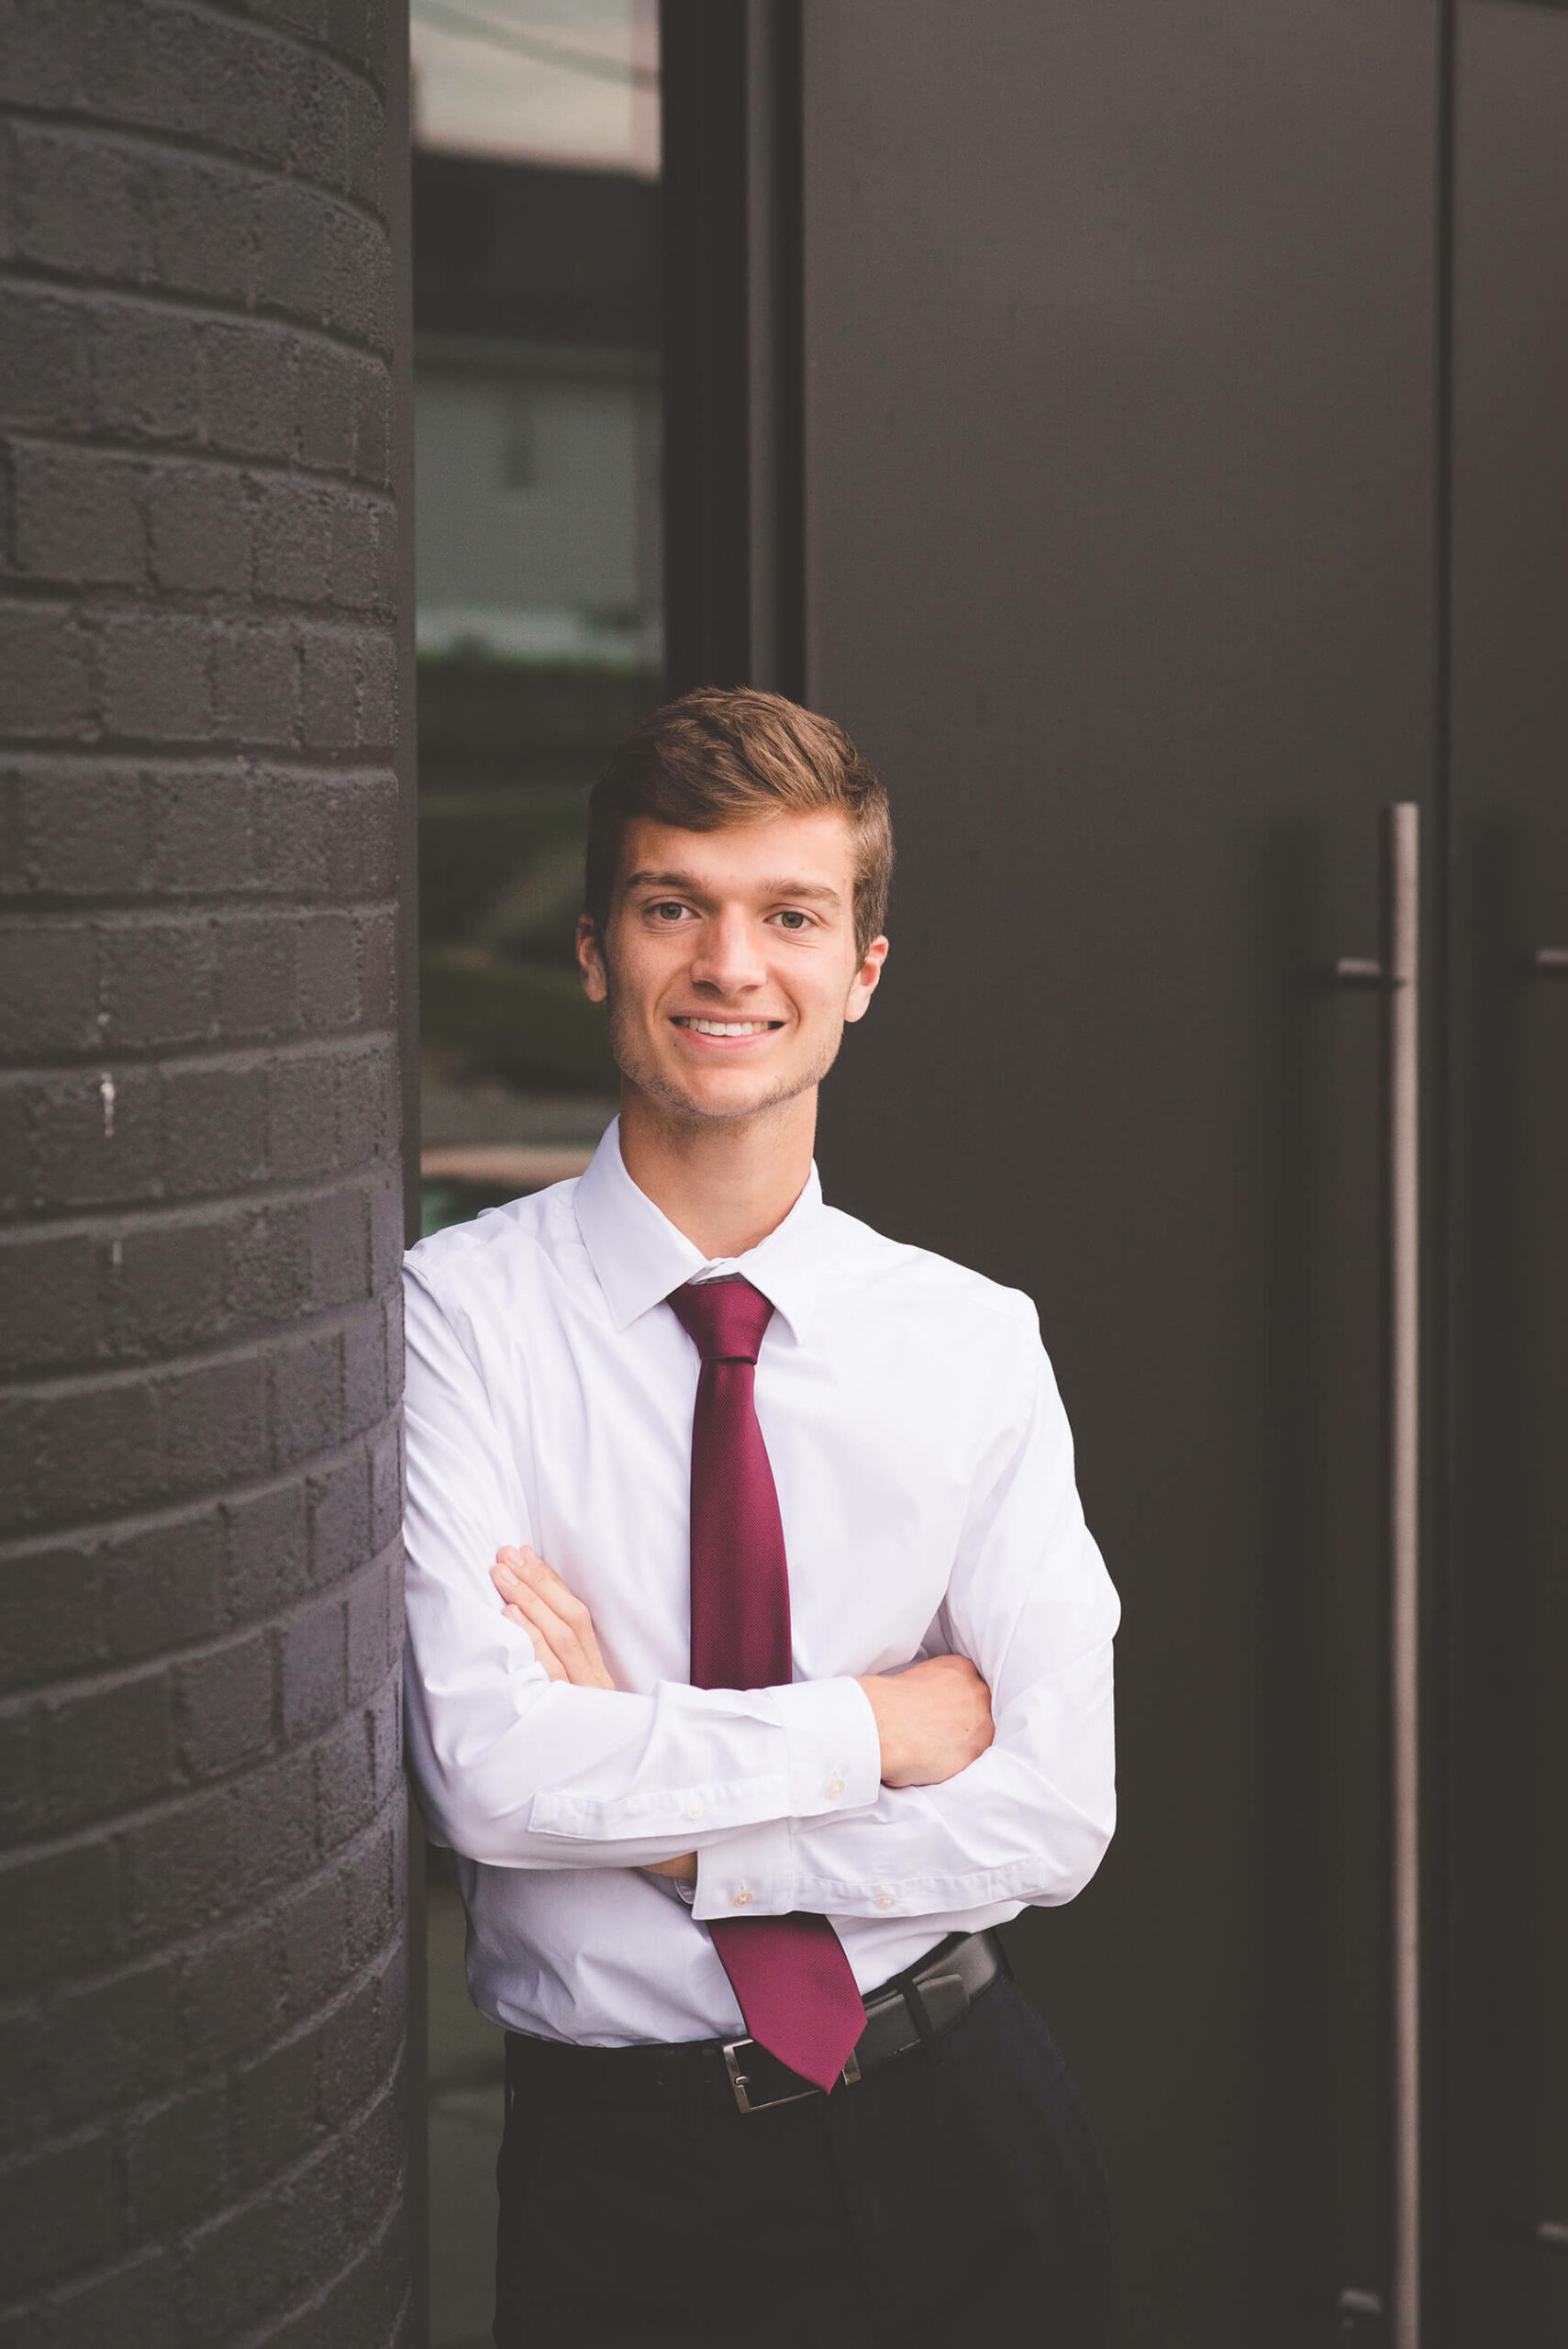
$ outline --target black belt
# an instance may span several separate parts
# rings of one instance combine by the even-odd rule
[[[751,2038],[608,2048],[577,2046],[506,2033],[507,2095],[521,2093],[533,2104],[561,2109],[733,2106],[744,2114],[822,2093]],[[869,2072],[924,2044],[929,2046],[963,2020],[976,1998],[1008,1967],[996,1935],[989,1932],[951,1936],[904,1973],[873,1992],[866,2000],[866,2023],[840,2078],[851,2086]]]

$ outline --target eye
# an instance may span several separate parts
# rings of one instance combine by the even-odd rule
[[[808,926],[808,917],[799,909],[787,908],[781,911],[777,918],[782,926],[792,930],[802,930]]]
[[[648,908],[656,920],[667,923],[678,921],[684,916],[686,909],[679,901],[658,901]]]

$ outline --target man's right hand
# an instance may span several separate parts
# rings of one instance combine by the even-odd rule
[[[957,1655],[939,1655],[897,1673],[863,1676],[858,1681],[872,1705],[881,1742],[881,1775],[884,1784],[896,1787],[941,1783],[961,1772],[990,1746],[994,1736],[989,1688],[969,1659]]]

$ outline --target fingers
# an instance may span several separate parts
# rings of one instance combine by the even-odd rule
[[[539,1633],[564,1670],[564,1676],[576,1686],[613,1688],[614,1682],[605,1667],[587,1608],[532,1549],[506,1547],[499,1553],[491,1575],[508,1609],[516,1608],[531,1631]]]
[[[971,1659],[959,1653],[951,1653],[938,1655],[927,1660],[926,1669],[942,1675],[959,1680],[980,1681],[981,1675]]]
[[[652,1876],[663,1876],[689,1884],[695,1884],[697,1877],[697,1854],[691,1853],[664,1862],[645,1864],[643,1872]]]
[[[528,1545],[502,1547],[491,1570],[491,1577],[505,1598],[520,1601],[527,1595],[538,1595],[562,1620],[578,1621],[590,1627],[587,1609],[550,1565]]]
[[[526,1612],[538,1619],[574,1681],[580,1676],[574,1666],[581,1665],[584,1685],[612,1686],[604,1665],[588,1608],[531,1548],[518,1553],[524,1587],[514,1595]]]
[[[573,1595],[561,1578],[529,1545],[505,1545],[497,1552],[496,1565],[492,1571],[493,1578],[503,1586],[509,1577],[512,1581],[525,1581],[553,1601],[572,1600]]]
[[[570,1627],[539,1595],[524,1588],[515,1604],[530,1626],[537,1626],[549,1644],[566,1667],[568,1677],[577,1681],[586,1666],[582,1647]]]
[[[902,1787],[943,1783],[971,1765],[993,1743],[995,1732],[988,1686],[970,1660],[956,1654],[943,1654],[922,1661],[904,1672],[862,1680],[878,1723],[884,1783]]]
[[[507,1605],[504,1610],[505,1617],[523,1629],[528,1635],[536,1659],[544,1669],[549,1679],[553,1682],[564,1682],[569,1678],[565,1667],[550,1648],[539,1629],[529,1623],[520,1609],[514,1605]]]
[[[492,1579],[503,1598],[505,1618],[525,1631],[528,1635],[535,1657],[550,1681],[564,1683],[570,1678],[565,1665],[549,1640],[543,1626],[529,1620],[513,1594],[526,1595],[526,1587],[506,1560],[518,1558],[519,1553],[504,1551],[498,1554],[496,1565],[492,1569]]]

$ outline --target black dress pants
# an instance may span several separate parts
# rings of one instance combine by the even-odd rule
[[[999,1977],[932,2051],[914,2050],[835,2092],[742,2115],[738,2110],[547,2110],[523,2087],[509,2099],[499,2175],[496,2349],[590,2349],[727,2343],[762,2349],[952,2349],[1016,2339],[1046,2349],[1105,2349],[1109,2331],[1109,2223],[1100,2163],[1064,2062],[1042,2022],[1011,1981]]]

